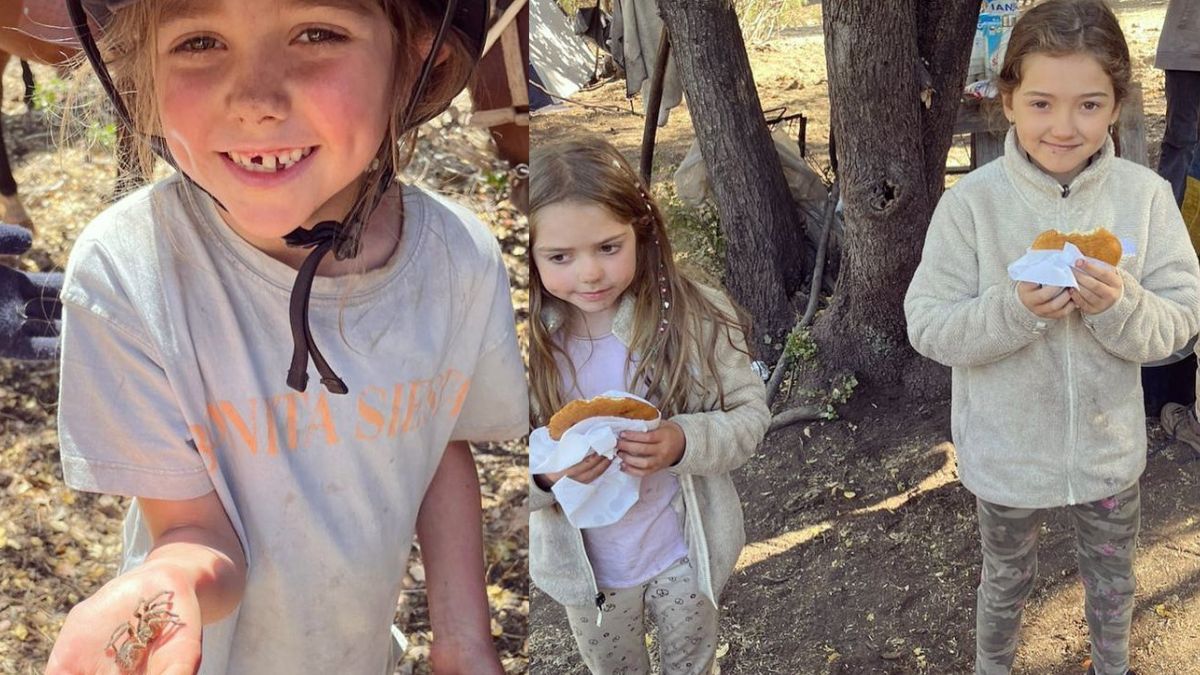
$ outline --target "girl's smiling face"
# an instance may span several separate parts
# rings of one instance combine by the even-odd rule
[[[1003,97],[1005,115],[1015,127],[1019,144],[1037,166],[1063,185],[1068,185],[1086,166],[1089,160],[1105,143],[1109,126],[1115,123],[1119,115],[1119,106],[1116,102],[1112,80],[1095,58],[1083,53],[1057,56],[1035,53],[1024,58],[1020,82],[1011,94]]]
[[[247,241],[270,254],[287,250],[280,238],[298,227],[345,216],[358,192],[363,174],[381,147],[390,117],[396,48],[390,22],[377,2],[369,0],[209,0],[182,2],[168,0],[155,37],[154,89],[164,137],[180,169],[220,201],[226,223]]]
[[[536,212],[536,239],[533,249],[533,258],[543,286],[551,295],[577,308],[580,315],[573,316],[570,328],[574,333],[598,336],[610,331],[618,300],[633,281],[636,271],[636,236],[630,224],[619,221],[606,209],[600,205],[566,202],[547,205]]]

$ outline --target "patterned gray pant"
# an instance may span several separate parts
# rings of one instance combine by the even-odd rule
[[[717,645],[718,612],[708,598],[701,591],[689,560],[685,558],[650,581],[633,588],[611,590],[603,589],[605,598],[598,627],[596,605],[585,607],[566,606],[565,610],[582,658],[591,673],[598,675],[644,675],[651,672],[645,637],[646,633],[645,616],[647,610],[657,628],[662,675],[703,675],[715,671],[715,653]]]
[[[1140,485],[1135,485],[1111,497],[1090,503],[1065,507],[1069,511],[1076,530],[1078,566],[1085,592],[1085,614],[1089,626],[1093,664],[1097,675],[1125,675],[1128,668],[1128,646],[1135,588],[1133,561],[1140,521]],[[980,675],[1006,675],[1010,673],[1016,650],[1023,606],[1033,586],[1037,568],[1037,537],[1044,510],[1012,508],[996,505],[977,499],[977,511],[982,542],[983,566],[977,597],[977,644],[975,674]]]

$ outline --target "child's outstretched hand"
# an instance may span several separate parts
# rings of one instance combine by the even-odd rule
[[[618,456],[622,461],[621,470],[633,476],[644,476],[674,465],[682,458],[686,445],[686,438],[682,428],[676,423],[666,420],[657,429],[647,432],[626,431],[621,433],[617,444]]]
[[[69,613],[51,653],[45,673],[49,675],[115,675],[129,673],[152,675],[193,675],[200,666],[202,621],[199,603],[193,589],[181,578],[151,561],[110,581],[89,598],[76,605]],[[136,635],[122,633],[117,636],[114,648],[108,648],[114,633],[127,622]],[[135,665],[132,669],[124,669],[119,664],[120,657]]]
[[[1077,289],[1070,289],[1072,301],[1083,314],[1093,315],[1105,311],[1119,300],[1123,292],[1123,280],[1116,268],[1103,264],[1098,264],[1083,258],[1076,262],[1072,271],[1079,285]]]
[[[1076,306],[1070,293],[1065,292],[1064,287],[1046,286],[1029,282],[1018,282],[1017,292],[1019,298],[1023,305],[1036,315],[1042,318],[1058,320],[1065,317],[1075,310]]]
[[[541,474],[535,476],[535,481],[544,489],[548,489],[564,477],[568,477],[580,483],[590,483],[600,477],[608,468],[612,460],[591,451],[583,460],[561,472]]]

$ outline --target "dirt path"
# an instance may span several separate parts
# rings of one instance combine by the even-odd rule
[[[972,670],[975,587],[978,582],[979,558],[973,496],[958,483],[949,436],[949,401],[905,406],[888,391],[858,393],[841,412],[842,420],[785,430],[773,435],[735,478],[745,506],[748,545],[722,599],[722,673],[966,673]],[[1133,632],[1133,663],[1142,673],[1200,673],[1200,528],[1195,512],[1200,465],[1184,447],[1168,444],[1155,423],[1150,426],[1152,457],[1142,481],[1143,523],[1136,571],[1139,582]],[[1063,513],[1048,518],[1041,532],[1038,582],[1026,612],[1017,672],[1063,675],[1079,673],[1089,650],[1081,589],[1075,573],[1073,532]],[[558,607],[533,588],[531,619],[531,672],[583,674]]]
[[[949,435],[949,401],[915,404],[896,398],[891,391],[859,390],[835,421],[788,429],[768,437],[755,458],[735,476],[745,507],[748,547],[722,598],[721,672],[753,675],[773,673],[966,673],[972,670],[974,650],[974,604],[980,564],[973,498],[957,481]],[[1200,674],[1200,527],[1196,510],[1200,465],[1185,448],[1168,444],[1153,419],[1148,427],[1152,455],[1142,482],[1143,516],[1137,571],[1139,583],[1132,638],[1132,663],[1141,673]],[[1088,647],[1081,588],[1075,571],[1073,534],[1063,514],[1054,514],[1042,528],[1038,582],[1025,614],[1017,672],[1044,674],[1081,674]],[[809,147],[823,163],[828,127],[824,53],[818,28],[789,29],[769,44],[749,50],[755,78],[764,109],[780,105],[809,114]],[[1143,93],[1150,164],[1156,165],[1164,112],[1161,72],[1153,69],[1153,54],[1166,5],[1162,0],[1132,0],[1116,3]],[[560,608],[535,588],[531,590],[530,673],[586,674],[579,663]],[[635,159],[641,136],[641,117],[576,107],[535,119],[535,142],[566,136],[582,128],[602,134]],[[686,108],[678,108],[660,134],[654,176],[659,184],[669,179],[692,139]],[[577,97],[589,105],[623,105],[623,83],[611,83]]]
[[[925,405],[901,405],[887,392],[865,392],[842,412],[842,421],[782,432],[771,439],[740,475],[739,488],[746,503],[749,546],[726,597],[730,648],[726,672],[745,673],[963,673],[972,670],[975,586],[978,582],[979,557],[973,498],[957,481],[948,431],[948,401]],[[1185,449],[1166,446],[1156,426],[1151,429],[1155,454],[1143,479],[1143,529],[1136,572],[1140,583],[1135,613],[1133,663],[1144,673],[1194,673],[1200,629],[1200,530],[1191,514],[1200,466]],[[1039,579],[1026,614],[1017,672],[1077,674],[1088,652],[1081,591],[1075,572],[1073,532],[1063,513],[1048,518],[1041,534]]]

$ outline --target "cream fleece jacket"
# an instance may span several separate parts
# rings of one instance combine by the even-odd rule
[[[734,348],[723,335],[717,338],[718,376],[724,386],[727,411],[720,410],[714,383],[688,396],[686,409],[693,412],[669,418],[683,429],[687,444],[682,459],[668,470],[678,476],[684,511],[684,534],[702,591],[716,605],[720,592],[732,573],[745,541],[741,503],[729,473],[746,462],[761,443],[770,420],[763,380],[753,371],[748,355]],[[580,530],[570,524],[551,493],[529,480],[530,535],[530,576],[535,584],[558,603],[571,606],[584,606],[602,603]],[[627,296],[622,299],[613,323],[613,334],[627,347],[631,341],[634,302]],[[562,327],[563,318],[554,312],[544,312],[541,318],[552,333]],[[719,292],[710,291],[707,296],[725,310],[731,312],[728,302]],[[744,335],[734,335],[734,344],[745,349]]]
[[[962,483],[983,500],[1011,507],[1040,508],[1089,502],[1110,496],[1135,483],[1145,466],[1146,439],[1140,364],[1165,357],[1183,346],[1200,326],[1200,267],[1168,184],[1149,169],[1115,157],[1110,139],[1084,171],[1065,188],[1035,166],[1017,146],[1015,131],[1009,130],[1004,155],[963,178],[943,195],[931,219],[921,261],[904,300],[910,340],[918,352],[952,368],[952,431]],[[1122,297],[1108,310],[1090,317],[1076,312],[1058,321],[1039,319],[1021,303],[1006,270],[1042,230],[1084,231],[1101,226],[1136,242],[1136,256],[1124,258],[1118,267],[1124,284]]]

